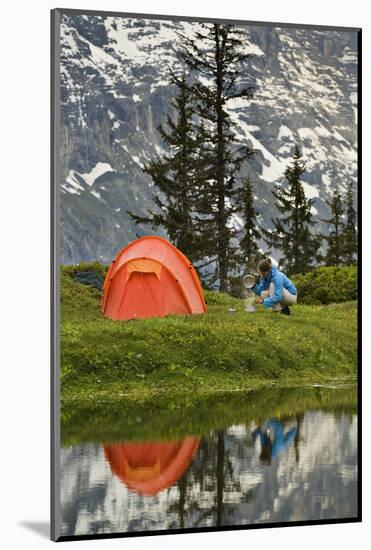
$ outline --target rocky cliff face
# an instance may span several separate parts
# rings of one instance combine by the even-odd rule
[[[176,70],[179,64],[176,54],[182,44],[178,34],[192,35],[197,23],[91,16],[63,15],[61,27],[61,213],[61,262],[74,263],[83,260],[110,262],[118,251],[138,234],[152,233],[148,228],[135,226],[127,214],[127,210],[142,214],[153,205],[152,196],[155,191],[151,180],[141,169],[149,160],[165,151],[156,128],[171,111],[171,99],[176,90],[169,83],[169,67]],[[274,184],[284,180],[283,173],[292,156],[294,143],[300,144],[308,168],[303,181],[307,195],[316,199],[313,212],[318,220],[329,216],[325,201],[337,185],[342,191],[349,180],[357,181],[357,37],[355,32],[291,29],[249,26],[242,28],[245,34],[245,50],[253,55],[246,63],[244,84],[254,85],[255,97],[249,102],[237,100],[229,107],[241,143],[249,143],[256,151],[254,158],[242,168],[242,174],[249,172],[255,184],[256,206],[260,214],[259,223],[269,227],[271,216],[276,214],[271,194]],[[242,224],[237,214],[232,221],[238,229]]]

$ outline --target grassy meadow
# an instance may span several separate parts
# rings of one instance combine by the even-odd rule
[[[104,275],[105,267],[96,264],[62,267],[61,280],[61,371],[62,403],[112,401],[128,398],[138,400],[178,395],[206,395],[219,392],[256,389],[265,386],[289,386],[319,383],[340,383],[356,380],[357,348],[357,304],[355,300],[338,303],[321,304],[316,297],[317,304],[300,304],[293,306],[291,316],[276,314],[259,306],[256,313],[246,313],[243,300],[212,291],[204,291],[209,311],[206,315],[180,316],[123,322],[104,318],[99,310],[100,292],[94,288],[74,282],[73,275],[78,269],[92,269]],[[230,307],[236,310],[233,314],[229,312]]]

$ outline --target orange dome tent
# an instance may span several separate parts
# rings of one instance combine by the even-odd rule
[[[104,445],[105,456],[110,465],[111,471],[131,490],[143,495],[154,495],[160,491],[173,485],[187,469],[197,450],[200,442],[200,437],[188,437],[181,441],[168,442],[128,443],[123,443]]]
[[[190,261],[174,246],[165,239],[157,236],[145,236],[128,244],[117,256],[110,267],[105,280],[101,307],[104,315],[116,320],[127,320],[137,318],[160,317],[170,314],[198,314],[206,312],[206,306],[201,286],[197,274]]]

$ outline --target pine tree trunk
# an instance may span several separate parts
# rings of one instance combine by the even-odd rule
[[[218,194],[218,210],[217,219],[218,241],[218,255],[219,265],[220,291],[224,293],[227,289],[227,277],[228,273],[227,252],[228,243],[226,234],[225,213],[225,169],[223,123],[222,89],[223,75],[223,64],[222,53],[220,50],[219,32],[217,28],[216,52],[217,78],[217,102],[216,106],[217,124],[217,165],[216,178]]]

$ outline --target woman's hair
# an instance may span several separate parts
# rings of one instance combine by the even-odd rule
[[[262,273],[264,272],[265,273],[269,271],[272,266],[271,260],[269,259],[263,259],[265,260],[261,260],[258,266],[259,272]]]
[[[259,457],[262,463],[267,465],[270,466],[272,462],[272,441],[268,432],[267,432],[263,435],[265,435],[261,444],[261,452]]]

